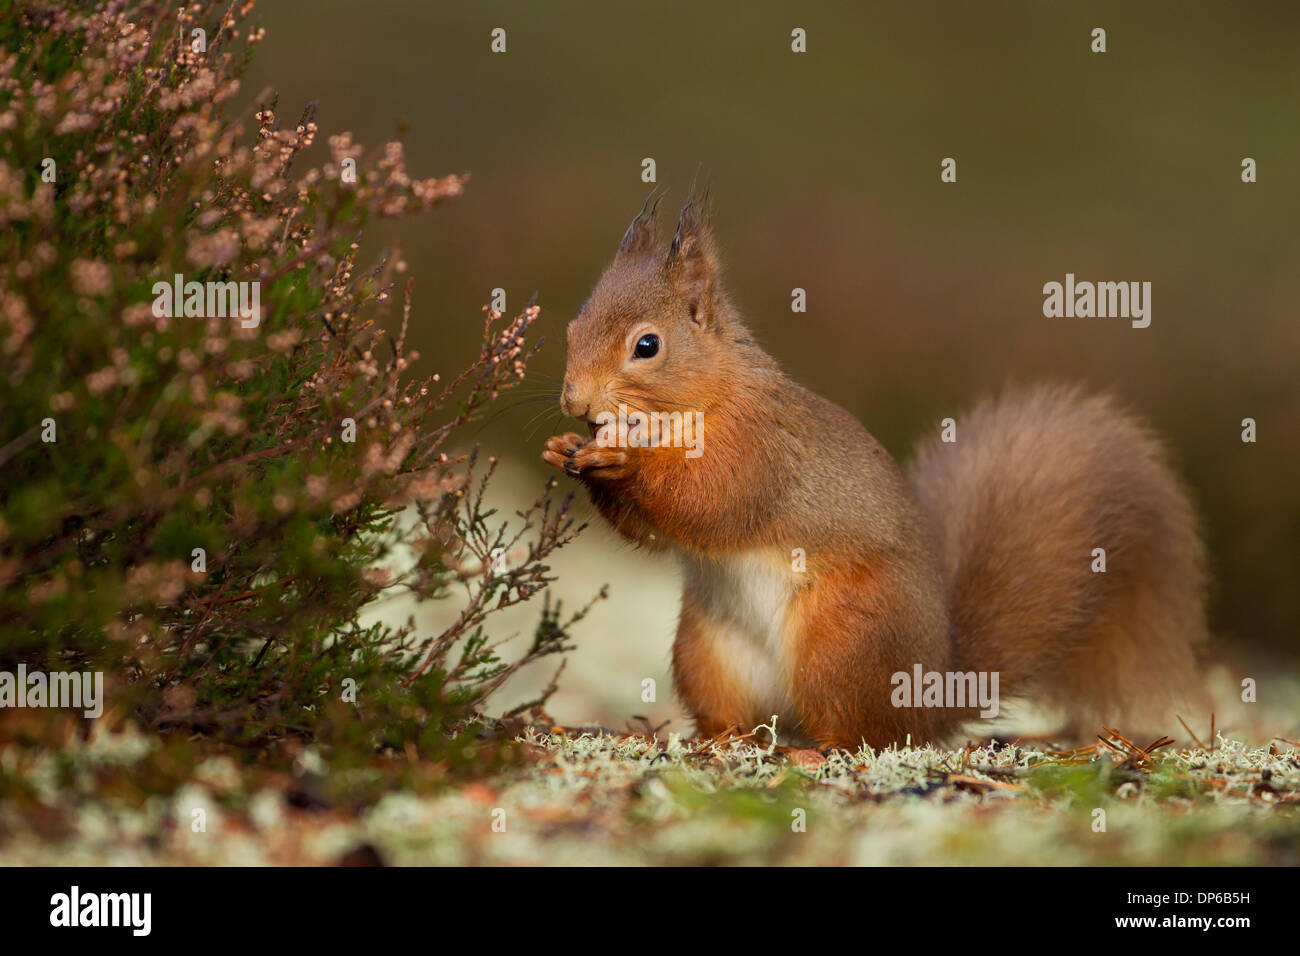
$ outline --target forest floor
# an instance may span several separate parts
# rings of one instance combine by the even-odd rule
[[[857,865],[1295,864],[1300,862],[1300,742],[1279,738],[1254,746],[1220,736],[1190,745],[1128,740],[1111,731],[1085,749],[1060,750],[1039,741],[991,741],[948,749],[906,747],[830,753],[759,744],[753,738],[703,741],[662,734],[488,723],[481,728],[484,739],[506,740],[515,760],[466,781],[411,756],[334,765],[315,747],[296,745],[288,769],[271,770],[242,754],[142,734],[124,722],[50,748],[0,736],[0,863],[12,865],[291,864],[846,864]],[[405,764],[400,784],[394,784],[393,762]]]

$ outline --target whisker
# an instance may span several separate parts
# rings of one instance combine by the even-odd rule
[[[495,407],[483,418],[477,421],[478,427],[472,431],[470,435],[477,437],[482,430],[503,416],[520,409],[534,409],[541,405],[541,410],[533,413],[528,419],[529,423],[544,415],[548,414],[558,404],[552,396],[522,396],[508,402],[500,403]]]
[[[556,433],[564,416],[562,412],[557,412],[554,423],[549,429],[552,434]],[[538,427],[543,422],[539,421],[531,427],[525,436],[526,440],[531,441]]]
[[[616,389],[612,394],[630,406],[634,401],[653,405],[660,405],[690,410],[691,407],[683,403],[675,402],[656,395],[649,395]],[[637,409],[643,411],[645,409]]]
[[[508,402],[500,403],[495,411],[507,411],[525,407],[533,407],[539,405],[559,405],[552,396],[522,396]]]

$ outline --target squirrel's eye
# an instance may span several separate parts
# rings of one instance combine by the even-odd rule
[[[653,334],[647,334],[642,336],[638,339],[634,348],[634,357],[641,359],[648,359],[653,357],[659,352],[660,346],[660,340],[658,336]]]

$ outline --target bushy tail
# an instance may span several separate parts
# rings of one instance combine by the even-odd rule
[[[1194,651],[1204,640],[1204,554],[1193,509],[1156,438],[1106,396],[1090,395],[1075,387],[1043,386],[987,400],[957,422],[955,443],[926,442],[909,469],[913,487],[935,533],[950,600],[956,658],[962,669],[998,670],[1003,695],[1029,694],[1063,707],[1076,730],[1090,732],[1102,725],[1164,731],[1177,705],[1202,716],[1206,700]]]

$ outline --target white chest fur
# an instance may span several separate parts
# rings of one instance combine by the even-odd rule
[[[791,716],[788,610],[797,582],[789,561],[778,550],[742,552],[715,559],[682,554],[686,588],[695,597],[707,638],[717,659],[736,682],[747,690],[761,711],[756,715],[765,721],[774,713],[781,717],[778,733],[793,731]]]

